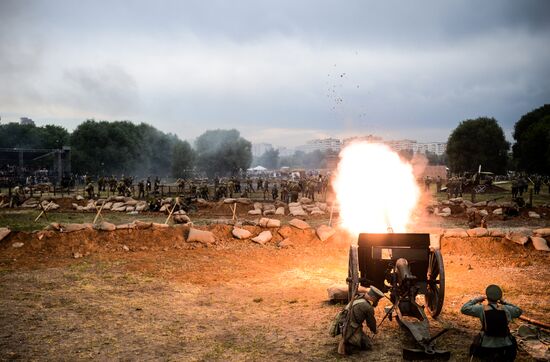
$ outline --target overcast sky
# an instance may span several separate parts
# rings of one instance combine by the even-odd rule
[[[444,141],[461,120],[482,116],[496,117],[509,136],[514,124],[521,115],[550,101],[550,0],[501,1],[324,1],[318,0],[182,1],[55,1],[0,0],[0,115],[5,123],[26,115],[39,124],[56,123],[70,130],[87,118],[147,122],[164,131],[175,133],[183,139],[192,140],[207,129],[236,128],[252,142],[269,142],[276,145],[295,146],[317,137],[375,134],[388,139],[410,138],[425,141]]]

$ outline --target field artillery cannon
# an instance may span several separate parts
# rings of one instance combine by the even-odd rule
[[[450,352],[435,349],[435,340],[448,330],[446,329],[433,336],[430,335],[428,319],[424,310],[424,306],[417,301],[417,296],[423,295],[427,309],[432,317],[436,318],[441,312],[443,306],[445,287],[445,278],[443,260],[439,249],[430,246],[430,234],[403,234],[397,233],[371,234],[361,233],[358,239],[358,244],[350,246],[348,276],[348,297],[350,301],[360,285],[366,287],[373,285],[385,293],[389,293],[389,298],[392,303],[391,307],[386,307],[386,313],[382,322],[387,317],[391,320],[394,316],[400,325],[408,330],[421,348],[417,349],[403,348],[403,359],[410,360],[443,359],[447,361],[450,357]]]

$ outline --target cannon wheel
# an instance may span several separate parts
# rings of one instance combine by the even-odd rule
[[[347,280],[348,284],[348,301],[352,300],[353,293],[357,290],[359,282],[359,274],[357,246],[351,245],[349,253],[348,276]]]
[[[445,291],[445,277],[443,259],[440,250],[431,250],[429,257],[429,261],[427,275],[427,292],[425,297],[428,309],[433,318],[437,318],[441,311],[443,306]]]

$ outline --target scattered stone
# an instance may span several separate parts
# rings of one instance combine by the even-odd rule
[[[12,247],[15,248],[20,248],[24,246],[24,243],[20,242],[16,242],[12,244]]]
[[[232,229],[232,235],[236,238],[241,240],[248,239],[252,236],[252,233],[249,231],[248,230],[236,227]]]
[[[327,225],[321,225],[316,229],[316,233],[320,240],[324,242],[325,241],[332,237],[336,232],[333,228]]]
[[[275,212],[275,215],[283,215],[284,217],[285,213],[285,208],[283,207],[278,207]]]
[[[540,219],[540,215],[537,213],[533,211],[529,211],[528,214],[528,216],[531,218],[535,218]]]
[[[295,246],[289,238],[285,238],[285,239],[279,242],[278,245],[279,248],[289,248]]]
[[[84,200],[84,197],[80,195],[78,195],[74,198],[78,201],[80,201]]]
[[[479,228],[475,228],[467,230],[467,232],[468,236],[473,237],[481,237],[488,236],[489,234],[488,230],[485,228],[477,227]]]
[[[78,258],[82,258],[83,256],[83,254],[79,252],[74,252],[73,254],[73,258],[78,259]]]
[[[112,231],[116,230],[116,225],[105,221],[104,221],[94,227],[98,230],[105,231]]]
[[[483,209],[485,210],[480,210],[479,213],[481,216],[488,216],[488,214],[489,214],[487,210]]]
[[[499,208],[495,209],[492,211],[493,215],[501,215],[503,214],[503,210],[502,208]]]
[[[270,231],[263,231],[257,236],[251,239],[253,241],[262,245],[263,245],[268,242],[272,239],[272,235]]]
[[[11,232],[12,231],[8,228],[3,227],[1,228],[0,229],[0,241],[1,241],[8,236]]]
[[[545,251],[550,251],[550,248],[547,243],[546,239],[542,238],[543,237],[531,236],[531,240],[536,250]]]
[[[130,249],[127,245],[123,245],[122,248],[123,250],[127,252],[131,250]]]
[[[457,237],[464,238],[468,237],[468,232],[467,234],[466,230],[459,228],[452,228],[454,229],[449,229],[445,230],[444,235],[444,237]]]
[[[215,242],[215,238],[213,233],[209,231],[206,231],[193,228],[190,228],[189,233],[187,240],[189,242],[199,242],[204,244],[207,245],[213,244]]]
[[[290,225],[302,230],[310,228],[310,225],[306,222],[302,220],[298,219],[291,219],[293,220],[289,221],[289,225]]]

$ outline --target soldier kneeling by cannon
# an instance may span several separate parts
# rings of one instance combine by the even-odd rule
[[[380,298],[384,297],[384,294],[374,286],[370,286],[365,294],[359,293],[347,305],[342,311],[337,314],[332,326],[332,335],[335,336],[342,334],[342,346],[339,346],[339,353],[348,354],[355,348],[362,350],[368,350],[372,347],[370,339],[364,331],[363,326],[364,321],[373,334],[377,332],[377,327],[374,310],[377,305]]]

